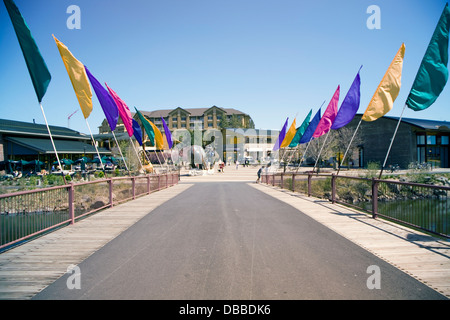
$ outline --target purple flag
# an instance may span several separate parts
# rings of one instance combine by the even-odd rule
[[[276,151],[281,148],[280,147],[285,137],[287,125],[288,125],[288,119],[290,118],[287,118],[285,123],[283,127],[273,148],[273,151]]]
[[[354,117],[359,108],[360,104],[360,87],[361,83],[359,71],[355,78],[353,83],[344,99],[335,119],[330,129],[336,130],[341,128],[348,124]]]
[[[133,133],[140,146],[141,145],[142,147],[142,132],[141,128],[138,123],[135,119],[132,119]]]
[[[168,145],[169,149],[171,149],[173,145],[173,143],[170,130],[169,130],[165,121],[163,117],[161,117],[164,129],[164,131]]]
[[[94,90],[108,122],[110,127],[111,131],[114,131],[116,127],[119,115],[119,112],[116,104],[113,99],[108,92],[100,83],[90,72],[85,65],[85,69],[91,84]]]

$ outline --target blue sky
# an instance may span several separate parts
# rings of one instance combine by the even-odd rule
[[[421,61],[445,4],[446,0],[323,0],[315,1],[293,0],[35,0],[15,0],[32,33],[52,75],[52,80],[42,102],[49,124],[64,126],[89,134],[87,126],[52,35],[65,44],[78,60],[85,64],[101,83],[106,82],[127,104],[133,112],[135,107],[146,112],[158,109],[212,107],[235,108],[251,115],[258,129],[280,129],[287,117],[300,123],[312,108],[314,113],[325,100],[324,110],[337,87],[341,86],[341,103],[361,65],[361,104],[359,112],[363,113],[390,63],[404,41],[406,48],[400,94],[388,115],[399,117]],[[40,123],[44,121],[15,33],[3,2],[0,3],[0,98],[0,118]],[[406,109],[404,117],[450,121],[450,85],[447,85],[436,103],[424,111],[416,112]],[[371,15],[366,12],[369,5],[377,5],[381,11],[381,29],[370,30],[365,23]],[[93,92],[94,109],[88,120],[93,133],[97,133],[104,114]],[[81,11],[81,29],[68,29],[66,22],[71,15],[65,12],[70,5],[77,5]],[[69,124],[67,116],[78,109],[76,114],[72,116]]]

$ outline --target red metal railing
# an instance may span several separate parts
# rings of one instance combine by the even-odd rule
[[[119,177],[66,185],[0,195],[0,252],[10,247],[65,225],[74,223],[78,220],[101,210],[177,184],[179,180],[179,172],[166,174],[126,177]]]
[[[316,197],[330,200],[331,202],[347,205],[371,214],[373,218],[380,217],[450,239],[450,187],[397,181],[392,180],[372,179],[358,177],[342,176],[331,174],[299,173],[276,173],[262,175],[262,182],[271,185]]]

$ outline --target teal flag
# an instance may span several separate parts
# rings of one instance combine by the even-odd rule
[[[152,146],[155,146],[155,134],[153,129],[151,125],[147,119],[143,116],[139,110],[135,107],[135,109],[142,124],[146,133],[147,133],[149,139]]]
[[[309,113],[307,116],[300,127],[298,128],[294,137],[289,145],[290,148],[294,148],[295,147],[299,144],[300,140],[305,132],[308,126],[309,126],[310,120],[312,114],[312,110],[311,109]]]
[[[45,94],[51,79],[50,73],[43,58],[42,57],[36,44],[26,23],[15,4],[12,0],[3,0],[13,25],[28,68],[37,97],[39,102],[41,102]]]
[[[442,14],[423,59],[417,74],[410,93],[407,99],[406,103],[409,108],[415,111],[424,110],[433,104],[441,93],[447,82],[449,74],[447,66],[448,64],[448,56],[450,24],[450,11],[447,3]]]

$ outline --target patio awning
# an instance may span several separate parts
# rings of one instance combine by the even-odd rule
[[[50,139],[42,139],[19,137],[5,137],[5,139],[13,144],[13,153],[16,155],[25,154],[29,154],[29,151],[33,151],[40,154],[54,154],[54,150]],[[94,146],[89,144],[84,143],[80,141],[74,140],[62,140],[54,139],[55,147],[58,153],[71,154],[96,154],[97,152]],[[99,153],[104,154],[111,154],[111,151],[104,148],[98,148]],[[20,147],[19,148],[15,148],[14,144]],[[28,149],[28,153],[27,151],[22,148]]]

